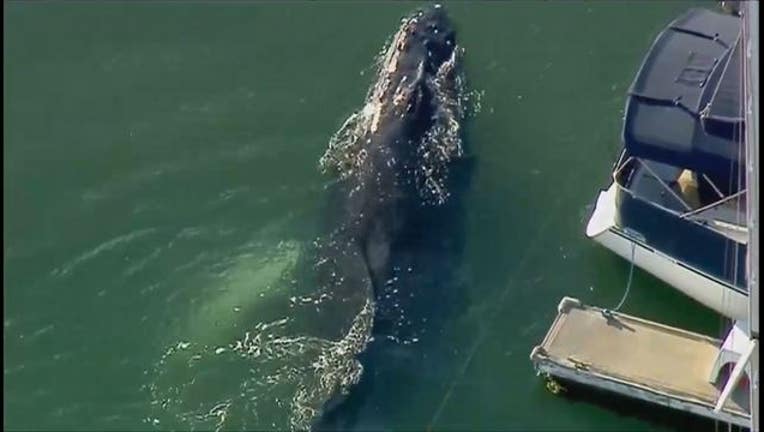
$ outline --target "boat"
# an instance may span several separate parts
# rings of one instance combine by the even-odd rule
[[[530,357],[538,374],[545,377],[547,388],[555,394],[565,389],[560,382],[572,382],[710,418],[716,421],[760,431],[759,406],[759,228],[758,37],[758,2],[723,2],[729,16],[698,9],[689,11],[670,24],[656,39],[642,65],[628,95],[623,132],[623,148],[613,170],[611,186],[600,192],[586,230],[588,236],[702,303],[735,320],[722,340],[618,312],[629,291],[614,310],[598,308],[566,296],[559,303],[556,317],[541,343],[533,348]]]
[[[641,65],[627,95],[621,140],[623,146],[613,168],[609,186],[599,192],[585,231],[588,237],[704,305],[731,319],[744,321],[748,319],[748,284],[746,266],[748,241],[744,106],[742,85],[743,77],[742,20],[739,15],[698,8],[689,10],[669,24],[655,39]]]

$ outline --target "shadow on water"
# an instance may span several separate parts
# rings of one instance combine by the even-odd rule
[[[723,431],[742,432],[747,432],[748,429],[733,425],[729,425],[706,418],[639,400],[625,397],[601,390],[564,380],[558,380],[565,390],[558,396],[573,404],[582,403],[595,405],[624,417],[634,418],[646,421],[656,426],[678,432],[694,431],[701,432]]]
[[[444,325],[466,306],[467,302],[464,276],[460,271],[466,239],[465,197],[475,170],[475,156],[468,156],[453,163],[449,172],[450,198],[441,206],[416,204],[416,208],[411,208],[405,233],[391,247],[391,263],[395,281],[384,287],[375,289],[376,311],[371,342],[359,356],[364,372],[358,384],[351,389],[348,395],[338,397],[326,405],[324,413],[314,424],[313,430],[331,430],[384,429],[387,418],[384,405],[400,403],[394,383],[409,382],[411,376],[421,377],[438,366],[435,353],[444,345],[439,339]],[[471,155],[465,142],[464,149],[466,155]]]

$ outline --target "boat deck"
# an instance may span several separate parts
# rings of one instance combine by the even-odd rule
[[[603,309],[581,304],[578,300],[566,297],[560,303],[557,316],[542,343],[533,349],[531,359],[538,371],[560,378],[591,386],[741,426],[747,426],[751,423],[747,400],[741,392],[732,396],[718,413],[713,410],[722,388],[708,381],[721,344],[717,339],[619,313],[603,314]]]

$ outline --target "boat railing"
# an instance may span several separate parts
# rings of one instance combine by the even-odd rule
[[[720,199],[722,199],[726,196],[724,194],[716,185],[705,173],[701,173],[702,178],[707,181],[708,184],[713,188],[714,192],[718,195]]]
[[[652,201],[644,199],[637,194],[633,191],[619,183],[617,179],[614,179],[614,183],[616,187],[618,193],[624,193],[635,199],[648,204],[661,210],[672,214],[678,217],[681,216],[681,213]]]
[[[691,217],[722,205],[742,196],[746,194],[747,189],[743,189],[731,195],[725,197],[719,200],[691,211],[689,211],[681,215],[680,218],[686,219]],[[730,221],[723,221],[728,223]]]
[[[640,164],[653,178],[657,180],[662,187],[672,195],[675,199],[680,202],[684,208],[691,212],[692,207],[663,180],[649,165],[645,163],[640,159],[637,158],[637,160]]]
[[[703,218],[693,217],[708,211],[731,201],[742,196],[746,193],[745,189],[702,207],[693,209],[675,192],[652,170],[642,161],[638,158],[631,156],[626,157],[624,153],[619,160],[623,161],[612,174],[613,183],[616,187],[616,193],[619,194],[623,193],[627,194],[632,198],[645,203],[661,211],[669,213],[676,217],[712,230],[723,236],[731,239],[740,243],[741,237],[736,233],[731,233],[732,227],[726,226],[731,221],[718,220],[715,218]],[[684,212],[680,212],[650,200],[645,199],[634,191],[630,189],[621,182],[621,172],[632,163],[638,163],[645,168],[649,175],[658,180],[662,187],[671,193],[673,197],[680,201],[688,211]]]
[[[623,160],[626,154],[625,149],[621,154],[621,155],[615,168],[612,174],[614,180],[617,184],[622,171],[632,163],[635,158],[632,156],[628,156],[624,162]]]
[[[649,174],[657,180],[664,187],[687,208],[689,207],[661,178],[638,158],[630,155],[626,160],[612,175],[612,180],[617,187],[617,191],[626,193],[633,198],[643,201],[664,211],[668,212],[677,216],[683,215],[675,210],[674,210],[652,201],[643,198],[623,184],[621,183],[620,178],[621,171],[632,163],[640,163],[641,166],[646,167]]]
[[[619,159],[612,176],[612,180],[620,186],[629,189],[619,181],[621,177],[621,173],[634,162],[638,163],[645,168],[648,173],[659,182],[661,186],[674,196],[688,211],[679,215],[683,218],[687,218],[735,199],[746,193],[746,189],[725,196],[716,184],[704,173],[700,173],[700,178],[706,181],[720,199],[708,204],[694,209],[646,164],[640,159],[633,156],[629,156],[625,158],[625,151]]]

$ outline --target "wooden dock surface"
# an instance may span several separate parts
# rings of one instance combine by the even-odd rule
[[[731,397],[720,412],[715,414],[713,410],[722,388],[708,380],[722,342],[716,339],[620,313],[608,316],[599,308],[583,305],[578,300],[566,298],[560,303],[557,316],[542,343],[533,350],[531,358],[537,369],[550,375],[574,381],[727,422],[745,426],[749,424],[748,400]]]

